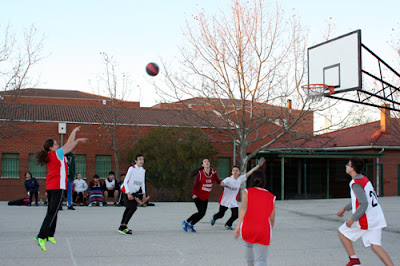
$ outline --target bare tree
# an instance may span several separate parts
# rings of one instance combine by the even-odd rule
[[[15,34],[11,31],[11,27],[8,25],[4,27],[0,26],[0,115],[6,117],[6,112],[19,96],[21,90],[32,84],[33,79],[29,75],[32,68],[41,58],[44,37],[40,35],[35,27],[31,26],[24,34],[24,42],[19,41]],[[8,118],[4,118],[4,122],[0,129],[0,140],[6,138],[17,135],[22,135],[28,133],[26,128],[23,127],[23,123],[8,123]]]
[[[104,63],[104,72],[100,75],[97,76],[95,90],[99,94],[106,95],[111,102],[111,106],[99,106],[97,109],[98,117],[100,125],[96,128],[90,127],[89,128],[97,133],[102,140],[102,143],[94,143],[113,151],[116,176],[119,176],[120,170],[119,166],[122,152],[127,150],[133,143],[133,138],[135,135],[132,131],[137,131],[134,126],[129,127],[125,126],[121,126],[121,118],[123,115],[126,102],[124,100],[131,87],[131,81],[129,75],[117,72],[117,64],[113,57],[102,51],[101,55]]]
[[[247,1],[231,0],[230,13],[219,12],[218,15],[208,16],[202,12],[193,17],[193,21],[187,21],[185,32],[186,45],[181,48],[182,54],[181,68],[177,71],[171,71],[172,67],[164,66],[167,87],[156,84],[159,94],[166,100],[174,99],[188,110],[193,110],[208,121],[206,111],[212,110],[226,122],[224,128],[209,124],[229,143],[237,143],[241,168],[245,170],[249,160],[259,151],[282,139],[295,138],[313,134],[313,111],[323,110],[335,104],[326,100],[317,101],[301,89],[301,84],[305,83],[308,31],[301,24],[296,16],[286,17],[278,4],[273,5],[262,0]],[[295,111],[285,106],[292,101]],[[191,101],[185,100],[189,98],[196,99]]]

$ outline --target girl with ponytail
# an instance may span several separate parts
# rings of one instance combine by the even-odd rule
[[[53,244],[55,244],[54,235],[56,227],[58,210],[62,203],[63,197],[63,192],[67,187],[68,170],[67,161],[65,155],[73,150],[78,143],[84,143],[88,140],[84,138],[75,139],[76,133],[80,131],[80,127],[76,127],[71,133],[67,141],[64,146],[60,148],[59,145],[55,139],[48,139],[44,142],[42,150],[36,154],[36,159],[39,165],[47,165],[48,169],[48,173],[46,177],[46,187],[48,199],[48,209],[39,233],[35,240],[36,242],[43,251],[46,251],[45,242],[48,241]]]

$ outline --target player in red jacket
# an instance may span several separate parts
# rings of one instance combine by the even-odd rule
[[[234,234],[236,238],[241,234],[245,247],[245,257],[248,265],[267,265],[268,249],[270,242],[273,225],[274,227],[275,213],[274,205],[276,197],[266,189],[264,189],[265,177],[264,172],[257,170],[250,177],[250,187],[246,189],[242,192],[242,201],[240,209],[238,223]]]
[[[64,146],[60,148],[59,145],[55,139],[50,139],[46,140],[43,146],[43,150],[37,153],[36,156],[37,162],[41,165],[47,165],[48,169],[48,173],[46,177],[46,187],[48,199],[48,209],[39,233],[35,239],[41,250],[46,251],[45,242],[48,241],[55,245],[54,235],[56,228],[58,210],[62,203],[63,197],[63,192],[67,187],[68,170],[67,161],[65,155],[73,150],[77,144],[81,142],[84,143],[88,139],[84,138],[75,139],[76,134],[80,129],[80,127],[76,127],[72,132]]]
[[[184,231],[188,231],[195,232],[194,225],[205,216],[208,204],[208,200],[210,193],[212,189],[213,182],[215,182],[219,185],[221,181],[218,176],[216,171],[210,167],[210,161],[207,159],[203,159],[202,166],[197,172],[194,184],[192,189],[192,193],[195,204],[198,211],[199,212],[195,213],[186,220],[182,221],[182,227]]]

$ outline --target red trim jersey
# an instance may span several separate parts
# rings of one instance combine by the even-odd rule
[[[59,150],[53,151],[48,153],[48,158],[49,160],[47,164],[48,168],[48,173],[46,177],[46,190],[50,190],[61,189],[66,190],[67,185],[68,173],[68,166],[66,157],[64,156],[64,152],[62,148],[57,149]]]
[[[222,183],[221,182],[215,170],[211,168],[210,170],[210,174],[208,176],[207,174],[204,170],[204,169],[199,171],[196,177],[192,190],[193,195],[197,195],[198,198],[204,201],[208,199],[211,192],[213,183],[214,181],[218,184]]]
[[[358,221],[354,222],[354,225],[359,227],[364,230],[372,229],[376,229],[383,228],[387,226],[383,212],[378,200],[377,196],[371,183],[368,178],[364,176],[363,178],[359,179],[354,179],[349,183],[350,187],[352,203],[352,213],[354,213],[358,207],[359,203],[352,188],[353,184],[357,183],[361,185],[365,192],[368,202],[368,207],[363,215]]]
[[[219,199],[219,204],[228,208],[233,208],[238,207],[238,199],[240,191],[240,186],[246,179],[246,175],[241,175],[236,179],[234,179],[233,176],[228,177],[223,180],[222,182],[224,185],[224,189]]]
[[[270,221],[270,216],[274,208],[275,195],[266,190],[262,188],[257,187],[253,187],[245,190],[248,196],[248,203],[247,210],[241,225],[241,232],[243,240],[252,244],[256,244],[269,245],[272,231],[272,227]]]
[[[130,167],[129,167],[123,183],[121,187],[122,192],[126,194],[130,193],[131,194],[137,193],[141,187],[142,189],[142,193],[145,194],[146,193],[145,186],[145,174],[146,170],[142,167],[139,167],[138,165],[134,165]]]

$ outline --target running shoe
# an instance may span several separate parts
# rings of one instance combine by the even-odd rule
[[[45,244],[46,240],[41,238],[36,237],[35,240],[39,247],[44,251],[46,251],[46,249]]]
[[[182,224],[182,228],[186,233],[188,229],[188,225],[189,225],[187,221],[185,220],[186,221],[182,221],[181,226]]]
[[[101,201],[99,204],[100,207],[103,207],[103,203]]]
[[[47,240],[48,241],[53,244],[56,244],[56,242],[54,238],[55,237],[48,237]]]
[[[188,227],[188,231],[195,233],[197,231],[194,229],[194,225],[188,224],[187,229]]]
[[[119,233],[124,234],[132,234],[132,230],[131,230],[128,228],[127,227],[123,228],[120,227],[118,231]]]
[[[68,206],[68,210],[74,210],[76,209],[72,206]]]
[[[88,206],[91,207],[94,205],[91,203],[90,202]]]
[[[361,263],[359,259],[357,258],[349,258],[350,260],[348,264],[345,266],[352,266],[361,265]]]
[[[211,218],[211,225],[213,226],[215,224],[216,220],[213,218]]]
[[[232,226],[226,225],[225,224],[225,228],[229,230],[233,230]]]

